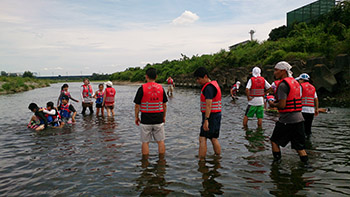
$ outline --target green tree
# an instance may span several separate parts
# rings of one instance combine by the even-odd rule
[[[28,71],[25,71],[22,76],[23,78],[26,77],[33,78],[34,77],[32,72]]]

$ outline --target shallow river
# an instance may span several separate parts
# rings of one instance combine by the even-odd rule
[[[301,166],[297,154],[288,146],[282,149],[282,163],[278,165],[271,165],[273,161],[269,139],[277,117],[266,115],[263,122],[263,131],[256,131],[256,119],[249,120],[249,130],[243,130],[241,125],[247,101],[241,96],[235,104],[227,95],[223,95],[223,114],[220,138],[222,149],[221,157],[214,157],[212,147],[208,142],[208,154],[206,162],[198,162],[198,139],[201,116],[199,110],[199,90],[176,88],[174,97],[169,98],[167,118],[165,126],[166,138],[166,159],[158,159],[156,142],[150,144],[150,158],[146,160],[142,159],[139,129],[134,123],[134,108],[133,99],[138,86],[115,86],[117,91],[116,102],[116,117],[112,119],[78,115],[76,124],[60,129],[51,129],[38,133],[25,128],[32,114],[27,108],[30,102],[35,102],[40,106],[44,106],[48,100],[56,103],[61,84],[54,84],[50,87],[16,94],[0,96],[0,196],[128,196],[151,195],[186,196],[238,195],[251,196],[283,196],[288,195],[315,196],[321,195],[334,196],[350,195],[350,109],[331,108],[332,113],[322,114],[315,118],[313,128],[313,136],[308,146],[311,168],[307,169]],[[80,83],[71,83],[69,89],[74,99],[79,97]],[[81,112],[81,104],[72,102],[79,113]],[[95,82],[92,87],[98,87]]]

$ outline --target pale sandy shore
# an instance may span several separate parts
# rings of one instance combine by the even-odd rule
[[[136,82],[124,81],[112,81],[113,83],[113,85],[130,85],[139,86],[145,83],[141,81]]]

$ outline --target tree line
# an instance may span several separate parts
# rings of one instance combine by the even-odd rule
[[[234,67],[250,66],[254,65],[261,66],[274,64],[282,60],[288,61],[297,60],[306,60],[310,58],[323,56],[332,61],[336,55],[344,53],[349,53],[350,49],[350,2],[344,1],[337,4],[333,10],[328,13],[321,16],[316,20],[309,23],[295,23],[289,27],[283,26],[274,29],[270,32],[268,40],[262,42],[252,41],[244,45],[239,46],[231,50],[227,51],[223,49],[215,54],[196,55],[191,57],[181,54],[181,58],[176,60],[166,60],[161,63],[147,64],[144,68],[136,67],[127,68],[125,71],[113,73],[110,77],[110,80],[130,81],[144,81],[145,70],[150,67],[156,68],[158,72],[158,77],[157,82],[164,82],[168,76],[176,76],[193,72],[197,68],[201,66],[205,67],[210,71],[217,67],[221,68]]]

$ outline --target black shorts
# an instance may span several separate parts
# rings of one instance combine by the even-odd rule
[[[304,126],[304,122],[295,123],[289,124],[285,124],[278,121],[276,124],[271,137],[270,140],[280,146],[285,147],[290,141],[291,143],[291,148],[297,150],[301,150],[305,149],[305,137]]]
[[[103,108],[102,103],[96,103],[96,108]]]
[[[209,131],[204,131],[203,126],[205,115],[205,113],[202,113],[202,124],[200,130],[200,137],[205,137],[210,139],[215,138],[219,138],[221,122],[221,112],[217,112],[219,113],[211,113],[208,122],[209,120]]]
[[[110,110],[114,109],[114,105],[110,105],[112,106],[105,106],[106,109],[112,109]]]

